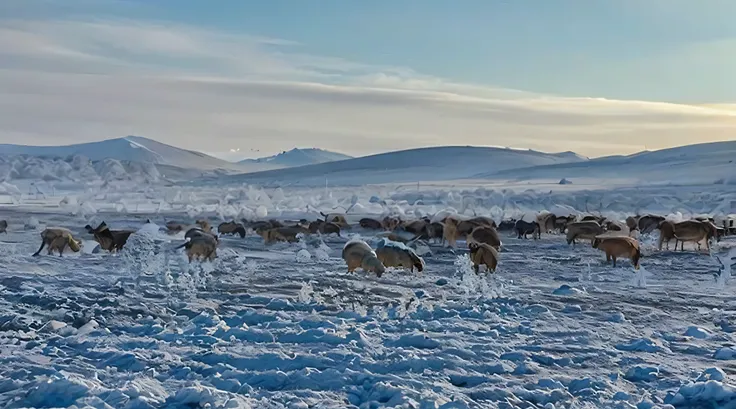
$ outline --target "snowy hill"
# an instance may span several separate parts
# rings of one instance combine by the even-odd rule
[[[664,182],[677,184],[694,183],[702,183],[706,184],[721,183],[736,184],[736,141],[728,141],[690,145],[654,151],[646,151],[626,156],[611,156],[584,161],[531,167],[521,169],[493,171],[475,174],[474,178],[485,179],[511,179],[520,180],[543,179],[559,179],[566,178],[575,184],[575,178],[590,178],[611,179],[624,178],[635,179],[644,183],[660,183]]]
[[[334,162],[246,174],[225,176],[223,181],[232,182],[262,183],[266,184],[272,182],[287,185],[323,185],[327,178],[330,184],[356,185],[370,183],[386,183],[461,179],[480,173],[544,165],[584,161],[588,159],[569,152],[551,154],[528,150],[520,150],[504,148],[447,146],[448,147],[432,147],[385,153]]]
[[[280,168],[285,168],[309,165],[343,160],[352,159],[352,157],[347,155],[315,148],[311,148],[303,149],[295,148],[291,150],[282,152],[276,155],[255,159],[247,159],[237,162],[241,164],[268,164]]]
[[[40,158],[65,158],[77,155],[85,157],[92,161],[98,161],[106,159],[160,165],[165,165],[188,169],[207,170],[222,169],[234,171],[254,171],[272,168],[267,166],[248,166],[235,164],[198,152],[178,148],[146,138],[137,136],[127,136],[127,137],[105,140],[97,142],[60,146],[31,146],[4,144],[0,145],[0,156],[9,156],[25,155]]]

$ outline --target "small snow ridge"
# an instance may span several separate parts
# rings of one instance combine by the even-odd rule
[[[300,249],[296,254],[296,261],[300,263],[306,263],[312,260],[312,256],[309,251],[305,249]]]

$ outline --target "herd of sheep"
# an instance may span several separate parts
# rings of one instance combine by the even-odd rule
[[[491,218],[482,216],[467,218],[446,212],[433,218],[427,217],[411,220],[403,220],[399,217],[387,216],[381,219],[363,218],[357,223],[360,229],[376,231],[382,237],[375,250],[362,240],[350,240],[343,248],[342,256],[350,273],[358,268],[381,276],[387,267],[399,267],[422,272],[425,267],[424,261],[412,247],[417,241],[434,242],[457,249],[457,239],[465,239],[474,270],[479,273],[481,265],[493,273],[497,268],[502,243],[499,232],[514,232],[517,238],[524,239],[530,235],[536,240],[543,234],[558,232],[565,235],[567,243],[574,245],[580,240],[590,240],[592,247],[604,252],[607,260],[615,266],[618,258],[628,258],[638,270],[641,256],[637,236],[659,230],[659,248],[675,239],[675,250],[679,244],[684,252],[684,242],[694,242],[700,251],[702,242],[710,249],[711,238],[719,241],[722,236],[734,232],[726,226],[717,226],[714,219],[704,217],[678,222],[671,221],[661,216],[648,214],[628,217],[625,221],[610,220],[600,216],[560,216],[547,212],[539,213],[533,221],[507,219],[498,224]],[[276,242],[296,242],[303,236],[314,234],[337,234],[355,227],[348,224],[345,213],[322,214],[322,218],[311,222],[304,219],[292,222],[274,220],[254,221],[231,221],[219,224],[215,233],[208,220],[196,220],[193,225],[171,221],[165,223],[166,229],[171,234],[185,232],[185,242],[175,249],[184,248],[190,263],[194,260],[211,261],[216,258],[220,235],[237,235],[244,239],[249,231],[259,235],[267,245]],[[41,232],[42,243],[34,257],[47,247],[49,256],[55,251],[61,255],[68,248],[75,252],[80,251],[81,242],[75,238],[69,229],[58,227],[48,227]],[[103,250],[114,252],[121,250],[134,230],[112,230],[103,222],[95,228],[84,226]],[[6,232],[7,222],[0,219],[0,232]]]

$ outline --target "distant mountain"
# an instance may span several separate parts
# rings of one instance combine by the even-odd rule
[[[32,146],[5,144],[0,144],[0,155],[7,156],[25,155],[41,158],[64,158],[77,155],[81,155],[92,161],[111,159],[119,161],[135,162],[158,165],[165,165],[183,169],[212,170],[219,169],[233,171],[255,171],[275,168],[271,166],[245,166],[236,164],[198,152],[178,148],[146,138],[137,136],[127,136],[127,137],[105,140],[96,142],[59,146]]]
[[[335,152],[314,148],[303,149],[295,148],[289,151],[284,151],[276,155],[255,159],[248,159],[238,162],[241,164],[266,164],[281,168],[287,168],[324,163],[352,159],[350,156]]]
[[[534,151],[504,148],[447,146],[448,147],[433,147],[407,150],[312,165],[237,175],[223,176],[223,181],[257,183],[277,183],[285,185],[323,185],[326,178],[330,184],[357,185],[376,183],[401,183],[419,181],[433,181],[462,179],[481,173],[544,165],[586,161],[588,159],[570,152],[552,154]]]
[[[476,178],[497,178],[521,180],[542,179],[559,179],[566,178],[575,184],[575,178],[622,179],[638,180],[645,183],[670,183],[677,184],[700,183],[708,184],[719,183],[736,184],[736,141],[727,141],[689,145],[653,151],[644,151],[630,155],[620,155],[597,158],[586,161],[554,164],[509,170],[494,171],[476,174]]]

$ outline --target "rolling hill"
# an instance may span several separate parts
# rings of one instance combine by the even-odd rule
[[[209,170],[219,169],[240,172],[255,171],[274,168],[264,164],[254,165],[236,164],[195,151],[182,149],[146,138],[137,136],[124,137],[88,143],[59,146],[32,146],[5,144],[0,144],[0,155],[5,156],[25,155],[40,158],[64,158],[76,155],[81,155],[92,161],[98,161],[106,159],[112,159],[120,161],[146,163],[171,166],[184,169]]]
[[[727,141],[688,145],[654,151],[645,151],[630,155],[602,157],[585,161],[553,164],[524,168],[497,170],[475,174],[472,178],[485,179],[506,179],[521,180],[544,179],[559,179],[566,178],[574,182],[575,177],[609,179],[624,178],[633,179],[643,182],[664,182],[677,184],[700,183],[706,184],[721,183],[736,184],[736,141]]]
[[[330,184],[356,185],[365,184],[463,179],[480,173],[553,164],[587,161],[588,159],[570,152],[552,154],[528,150],[520,150],[504,148],[461,146],[447,146],[445,147],[431,147],[392,152],[332,162],[282,169],[235,175],[222,176],[224,182],[271,183],[279,183],[285,185],[324,185],[326,178]]]
[[[284,151],[276,155],[255,159],[247,159],[237,162],[246,165],[266,164],[281,168],[285,168],[309,165],[343,160],[352,159],[353,157],[339,153],[315,148],[307,148],[305,149],[295,148],[289,151]]]

